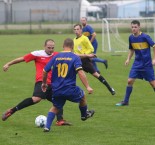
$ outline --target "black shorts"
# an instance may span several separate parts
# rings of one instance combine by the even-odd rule
[[[96,71],[93,66],[93,64],[90,58],[83,58],[81,59],[82,63],[82,66],[84,71],[91,74],[95,73]]]
[[[42,99],[46,99],[50,101],[53,99],[51,99],[52,97],[52,90],[51,85],[48,85],[46,92],[43,92],[41,88],[42,82],[36,82],[34,88],[33,96],[34,96],[38,97]]]

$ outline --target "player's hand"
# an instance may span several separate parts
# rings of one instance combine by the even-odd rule
[[[94,53],[90,54],[88,54],[86,55],[90,58],[94,58],[97,57],[96,54],[92,54]]]
[[[43,92],[46,92],[47,88],[47,84],[43,83],[42,83],[41,87]]]
[[[9,67],[8,63],[7,65],[6,63],[3,67],[3,71],[7,71]]]
[[[152,60],[152,65],[154,65],[155,67],[155,59]]]
[[[89,86],[86,88],[89,94],[92,94],[93,93],[93,89]]]
[[[125,66],[129,65],[130,60],[128,58],[125,62]]]

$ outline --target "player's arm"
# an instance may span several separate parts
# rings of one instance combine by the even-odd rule
[[[94,52],[94,49],[89,39],[86,37],[85,42],[85,52],[86,54],[90,54]]]
[[[125,62],[125,65],[128,65],[134,53],[134,50],[133,49],[129,49],[128,57],[127,58]]]
[[[78,75],[81,81],[86,88],[89,94],[92,94],[93,93],[93,89],[90,87],[87,79],[85,74],[83,70],[78,70]]]
[[[53,57],[46,65],[44,68],[42,74],[43,72],[42,77],[42,86],[41,87],[43,92],[46,92],[47,86],[47,82],[46,84],[48,72],[50,71],[53,63]]]
[[[155,45],[153,45],[153,57],[152,64],[155,65]]]
[[[41,87],[43,92],[46,92],[47,86],[46,82],[47,78],[48,72],[46,72],[43,68],[43,75],[42,82],[42,86]]]
[[[10,66],[24,61],[24,57],[21,57],[17,58],[7,63],[3,66],[3,70],[6,71],[8,70]]]
[[[96,54],[92,54],[94,53],[90,54],[75,54],[77,55],[81,58],[93,58],[97,57]]]
[[[96,37],[96,33],[94,32],[92,35],[90,42],[92,43]]]

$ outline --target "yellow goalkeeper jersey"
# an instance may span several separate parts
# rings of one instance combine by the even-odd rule
[[[90,41],[86,36],[82,35],[82,36],[78,38],[74,38],[74,53],[77,54],[90,54],[94,52],[94,49]]]

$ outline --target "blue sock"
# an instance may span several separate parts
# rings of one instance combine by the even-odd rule
[[[126,93],[124,98],[124,102],[128,103],[129,101],[130,95],[132,91],[133,87],[131,86],[127,86],[126,89]]]
[[[55,113],[51,112],[48,112],[46,126],[46,128],[50,129],[50,128],[55,117]]]
[[[79,108],[81,113],[81,117],[85,117],[86,116],[87,106],[88,105],[81,107],[80,105]]]
[[[107,61],[99,58],[93,58],[92,61],[96,62],[100,62],[103,63]]]

